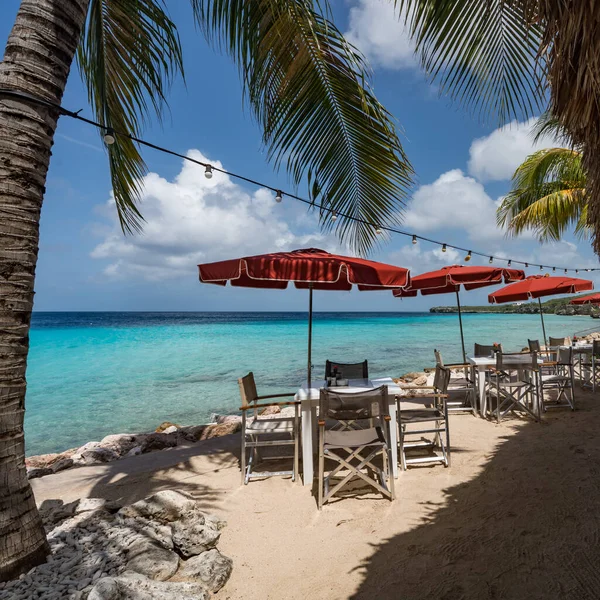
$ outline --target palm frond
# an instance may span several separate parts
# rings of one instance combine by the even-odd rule
[[[547,110],[539,116],[533,128],[534,142],[540,142],[545,136],[550,136],[565,146],[572,146],[570,137],[559,121],[559,119]]]
[[[339,214],[344,213],[356,218],[359,222],[340,217],[334,222],[327,218],[331,212],[321,210],[321,223],[326,230],[335,227],[337,235],[359,253],[366,253],[378,240],[374,228],[363,222],[387,225],[397,222],[413,176],[413,171],[403,150],[392,117],[376,99],[369,86],[369,72],[361,54],[346,42],[342,35],[327,17],[328,6],[326,0],[192,0],[197,20],[211,42],[228,52],[236,60],[253,113],[263,128],[263,142],[276,168],[285,167],[296,186],[306,177],[312,201],[324,203]]]
[[[153,112],[160,117],[165,104],[165,95],[169,85],[176,75],[183,72],[183,67],[180,42],[175,25],[167,15],[163,0],[90,0],[88,18],[77,55],[80,72],[87,87],[89,98],[98,121],[108,128],[138,137],[148,115]],[[126,136],[117,134],[113,145],[109,146],[109,162],[114,195],[121,226],[126,233],[140,229],[143,219],[138,207],[141,179],[147,170],[136,144]]]
[[[535,115],[545,104],[545,65],[539,57],[542,37],[539,26],[532,20],[525,2],[500,0],[394,0],[405,18],[425,70],[432,79],[439,82],[441,91],[462,102],[486,120],[492,114],[503,124],[515,118],[525,118]]]
[[[538,151],[529,156],[517,169],[512,179],[512,189],[504,199],[497,212],[498,226],[506,227],[508,235],[516,236],[527,230],[532,230],[540,241],[559,240],[570,227],[575,226],[575,233],[584,236],[588,235],[588,229],[586,224],[587,200],[585,187],[586,181],[585,173],[582,167],[580,153],[567,148],[550,148]]]

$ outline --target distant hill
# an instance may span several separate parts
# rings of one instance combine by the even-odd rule
[[[539,305],[537,301],[532,301],[527,303],[517,304],[509,304],[477,306],[461,306],[462,313],[488,313],[521,314],[539,314]],[[598,308],[592,305],[582,305],[578,306],[569,304],[572,297],[565,298],[553,299],[542,302],[542,309],[544,314],[573,315],[588,315],[600,312]],[[456,306],[439,306],[430,308],[431,313],[455,313],[459,311]]]

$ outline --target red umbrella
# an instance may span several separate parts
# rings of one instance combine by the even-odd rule
[[[466,356],[463,331],[461,309],[459,293],[461,285],[467,290],[471,290],[493,285],[523,280],[525,275],[523,270],[497,267],[451,265],[438,270],[421,274],[411,279],[410,287],[403,290],[394,290],[394,296],[401,297],[416,296],[418,291],[423,295],[439,294],[455,292],[457,301],[463,357],[463,361],[466,361]]]
[[[524,301],[532,299],[538,299],[542,324],[544,339],[546,345],[546,335],[541,302],[541,298],[547,296],[565,294],[571,294],[593,289],[593,281],[563,276],[551,276],[547,275],[533,275],[520,282],[512,284],[497,291],[489,295],[488,299],[490,303],[504,303],[509,302]]]
[[[410,282],[409,270],[404,268],[353,257],[335,255],[318,249],[305,249],[254,256],[199,265],[199,277],[201,282],[225,286],[228,280],[232,286],[244,287],[285,289],[290,281],[298,288],[309,289],[308,379],[309,387],[311,382],[312,319],[313,289],[324,290],[350,290],[354,284],[361,290],[381,290],[408,286]]]
[[[598,294],[594,294],[582,297],[575,298],[570,301],[570,304],[576,305],[593,304],[600,304],[600,294],[596,293]]]

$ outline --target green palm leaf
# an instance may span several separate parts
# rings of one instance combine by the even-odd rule
[[[518,235],[527,230],[533,230],[539,241],[560,240],[568,228],[575,226],[576,234],[586,237],[590,234],[587,224],[587,199],[585,187],[586,177],[581,162],[581,153],[567,148],[551,148],[538,151],[529,156],[518,168],[513,177],[511,191],[504,199],[497,212],[498,224],[507,228],[508,235]]]
[[[151,112],[160,116],[165,103],[165,93],[174,76],[183,72],[180,42],[175,25],[168,17],[162,0],[90,0],[88,19],[78,51],[78,63],[82,77],[87,86],[89,98],[98,121],[106,127],[138,137],[145,120]],[[114,144],[110,146],[108,155],[115,201],[122,228],[127,232],[139,230],[143,219],[137,205],[141,193],[140,182],[147,169],[135,143],[126,136],[116,135]]]
[[[542,38],[540,29],[527,9],[527,3],[517,0],[394,0],[404,14],[425,70],[433,79],[438,81],[442,92],[446,92],[483,116],[496,115],[502,124],[512,119],[533,116],[545,103],[544,63],[538,59]]]
[[[376,99],[368,86],[369,73],[362,57],[327,18],[328,4],[302,0],[192,0],[197,19],[210,41],[230,53],[237,62],[252,110],[264,129],[263,141],[276,167],[284,165],[296,185],[306,176],[312,200],[325,203],[333,210],[357,218],[358,222],[340,217],[334,223],[328,218],[330,211],[321,211],[321,220],[325,229],[334,227],[339,236],[359,253],[366,253],[376,242],[375,228],[364,223],[391,224],[397,222],[412,179],[413,171],[404,153],[391,116]]]

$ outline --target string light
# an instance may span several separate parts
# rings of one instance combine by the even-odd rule
[[[489,264],[492,264],[493,262],[493,258],[491,255],[489,259]]]
[[[229,172],[222,168],[216,167],[176,151],[155,144],[135,136],[125,131],[117,131],[98,122],[80,115],[81,110],[75,111],[68,110],[60,105],[24,92],[0,88],[0,97],[4,96],[47,107],[57,110],[61,116],[65,116],[98,128],[101,132],[105,144],[110,146],[116,143],[118,137],[129,139],[137,144],[196,164],[205,168],[205,177],[210,179],[215,171],[221,172],[233,178],[276,192],[275,200],[280,203],[283,199],[283,192],[269,185],[237,173]],[[331,220],[335,221],[338,217],[343,217],[347,220],[375,227],[378,235],[386,231],[400,235],[411,236],[413,243],[417,243],[417,239],[441,246],[442,252],[446,252],[448,247],[460,251],[466,251],[465,261],[469,261],[473,254],[482,257],[490,256],[485,253],[466,249],[462,247],[421,236],[389,226],[381,226],[355,216],[343,213],[338,213],[331,211]],[[286,193],[288,197],[313,207],[327,209],[326,206],[290,193]],[[587,272],[598,271],[600,268],[582,268]],[[517,263],[524,264],[525,268],[529,267],[529,263],[516,260]],[[503,259],[508,261],[508,266],[512,265],[512,259]],[[571,269],[578,273],[580,269]],[[557,267],[551,267],[554,272]],[[565,274],[569,269],[565,267]]]
[[[544,268],[543,265],[540,265],[540,271],[543,271]]]
[[[115,133],[113,129],[109,127],[105,129],[105,132],[103,136],[103,139],[106,145],[113,145],[116,141],[115,137]]]
[[[556,267],[553,267],[552,271],[555,272],[556,272]]]
[[[566,275],[568,273],[568,271],[565,267],[564,273],[565,272]]]

